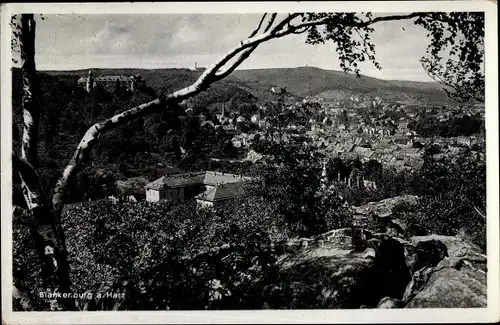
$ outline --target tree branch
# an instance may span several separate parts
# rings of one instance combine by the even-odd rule
[[[106,120],[95,124],[87,131],[77,147],[72,158],[64,170],[53,191],[52,200],[52,208],[56,216],[60,216],[64,202],[64,198],[69,180],[78,170],[78,169],[85,160],[97,139],[105,132],[136,118],[145,115],[169,104],[177,103],[194,95],[208,88],[210,84],[226,76],[234,70],[240,63],[244,61],[257,46],[263,42],[275,38],[280,37],[285,35],[276,35],[276,32],[280,30],[288,20],[296,17],[296,14],[291,14],[271,30],[260,35],[248,38],[240,42],[240,44],[231,50],[218,61],[214,63],[191,85],[167,95],[163,95],[159,98],[149,102],[130,109],[122,113],[116,115]],[[239,55],[234,64],[217,75],[218,71],[237,55]]]
[[[40,206],[41,202],[41,196],[39,184],[39,180],[38,175],[36,171],[30,163],[13,152],[12,155],[12,159],[13,169],[18,172],[21,180],[21,185],[24,198],[28,208],[31,210],[36,208]]]
[[[152,101],[135,107],[114,116],[104,121],[97,123],[90,127],[81,140],[72,158],[65,168],[62,175],[57,182],[52,194],[52,209],[56,217],[60,218],[68,183],[71,177],[77,172],[79,167],[84,163],[97,139],[105,132],[136,118],[144,115],[153,111],[159,107],[166,104],[166,97],[161,97]],[[170,95],[172,99],[176,97],[177,92]],[[182,90],[187,94],[186,87]],[[183,98],[183,96],[178,96],[178,98]]]
[[[272,26],[277,16],[277,13],[273,13],[270,18],[266,27],[264,30],[264,32],[268,32],[269,30]]]
[[[415,18],[423,16],[427,15],[425,14],[427,13],[419,12],[415,12],[410,14],[404,15],[394,15],[378,17],[363,23],[357,27],[365,27],[375,23],[386,21],[390,21],[403,20]]]
[[[257,47],[258,46],[254,46],[254,47],[247,49],[240,54],[240,55],[232,65],[224,70],[223,70],[216,74],[217,79],[219,80],[224,78],[231,74],[236,68],[250,56]]]
[[[486,220],[487,219],[486,215],[479,210],[474,204],[473,206],[474,210],[482,217]]]
[[[253,37],[257,34],[260,29],[265,18],[267,14],[268,13],[264,13],[257,27],[252,33],[249,37]]]
[[[411,14],[403,15],[394,15],[379,17],[366,21],[360,22],[351,22],[348,23],[346,22],[342,24],[346,27],[359,27],[357,28],[367,27],[371,25],[379,22],[388,21],[403,20],[410,19],[418,17],[425,15],[425,13],[417,12]],[[290,29],[296,30],[301,28],[314,26],[323,25],[327,23],[333,19],[330,17],[325,17],[317,20],[309,21],[299,24],[290,26]],[[293,17],[296,18],[297,16]]]

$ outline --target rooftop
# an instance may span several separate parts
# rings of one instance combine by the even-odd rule
[[[250,180],[251,178],[239,175],[210,171],[201,171],[203,172],[186,173],[167,175],[160,178],[146,185],[146,188],[153,189],[172,188],[193,186],[200,185],[209,185],[214,186],[222,184],[237,183]]]
[[[209,188],[205,191],[196,196],[196,198],[201,200],[208,201],[213,201],[211,202],[217,201],[224,200],[236,197],[241,197],[244,193],[244,183],[240,182],[238,183],[227,183],[217,186]]]
[[[128,77],[126,76],[120,75],[122,76],[101,76],[95,77],[94,81],[129,81],[135,77],[132,76]]]

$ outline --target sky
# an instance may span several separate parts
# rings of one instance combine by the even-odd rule
[[[44,15],[44,19],[37,20],[36,51],[36,61],[38,70],[69,70],[93,68],[194,68],[195,62],[200,66],[208,66],[250,34],[260,19],[260,14],[155,14],[75,15],[66,14],[62,15]],[[362,74],[382,79],[395,80],[432,81],[421,67],[419,60],[425,52],[428,43],[425,30],[409,21],[375,23],[372,40],[375,45],[377,59],[383,68],[380,72],[370,63],[360,65]],[[260,45],[248,60],[241,65],[239,69],[274,68],[284,68],[310,66],[332,70],[340,70],[333,43],[327,43],[323,45],[305,45],[305,35],[290,35]]]

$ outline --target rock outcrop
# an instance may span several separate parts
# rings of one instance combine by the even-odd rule
[[[395,208],[399,206],[403,205],[409,208],[417,207],[419,198],[418,196],[408,195],[403,195],[386,199],[376,202],[370,202],[362,206],[352,207],[353,213],[354,224],[359,227],[365,228],[377,232],[382,232],[390,234],[394,236],[400,236],[406,232],[406,224],[401,220],[394,217]]]
[[[466,263],[455,263],[446,257],[437,267],[426,267],[416,272],[406,290],[403,299],[406,304],[406,308],[478,308],[487,306],[486,287],[486,272],[476,268]]]
[[[421,258],[416,264],[419,268],[414,274],[404,293],[403,300],[408,308],[478,308],[487,306],[486,287],[486,257],[477,246],[454,236],[429,235],[425,236],[412,237],[411,241],[416,247],[425,248],[420,254]],[[443,244],[446,248],[446,256],[444,253]],[[443,256],[437,264],[436,261]]]
[[[295,254],[291,254],[280,260],[279,289],[275,293],[274,301],[292,302],[290,306],[274,306],[274,308],[347,308],[376,307],[381,298],[388,297],[401,298],[411,277],[405,262],[404,247],[401,243],[389,236],[383,235],[379,236],[365,230],[358,231],[346,228],[333,231],[317,237],[308,245]]]
[[[278,262],[279,266],[278,283],[269,293],[274,304],[270,308],[333,308],[447,308],[486,307],[486,257],[477,246],[458,237],[435,235],[413,237],[407,240],[355,227],[334,230],[312,238],[303,238],[293,243],[295,248],[284,254]]]

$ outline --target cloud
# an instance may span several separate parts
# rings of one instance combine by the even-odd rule
[[[256,26],[260,18],[259,14],[246,15],[228,14],[121,14],[103,15],[51,15],[37,25],[37,66],[63,69],[70,66],[74,69],[92,67],[192,67],[195,62],[206,67],[249,35]],[[372,39],[376,48],[377,59],[384,69],[379,72],[370,65],[363,66],[362,73],[384,78],[392,78],[399,75],[423,80],[427,76],[417,61],[425,52],[428,40],[423,29],[415,25],[410,21],[393,22],[376,24]],[[252,56],[241,67],[243,68],[313,66],[328,69],[339,69],[335,46],[330,42],[324,45],[311,46],[306,44],[304,35],[292,35],[261,44]]]
[[[129,33],[129,27],[118,23],[106,21],[104,27],[96,34],[87,39],[83,39],[82,42],[88,50],[87,53],[91,54],[116,54],[136,52],[136,44]]]

